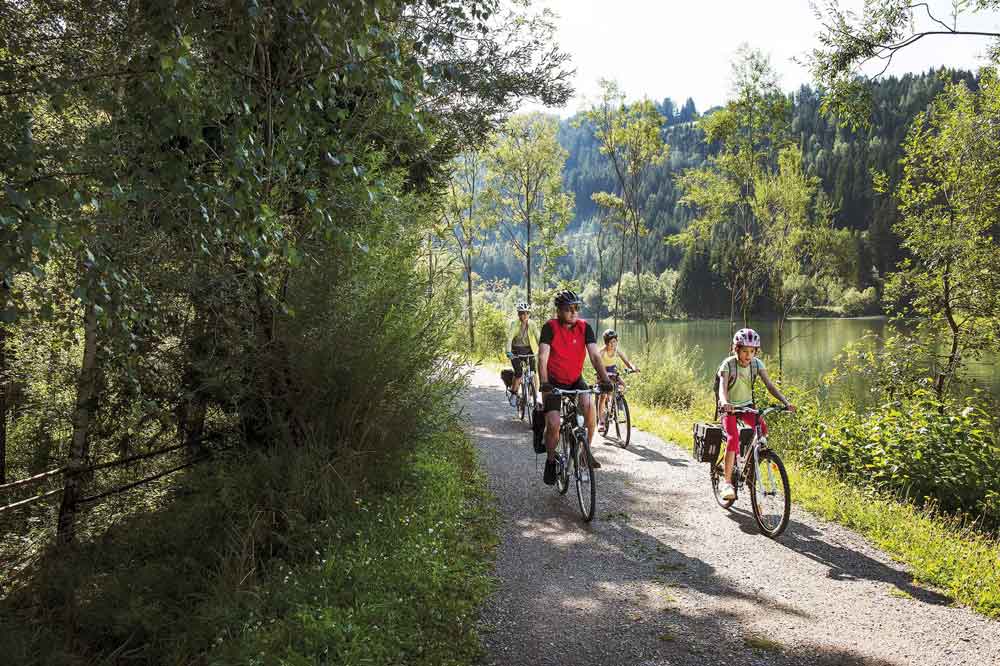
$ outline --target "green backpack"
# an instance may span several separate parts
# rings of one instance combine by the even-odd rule
[[[731,389],[736,382],[737,370],[737,356],[730,356],[726,361],[728,373],[727,391]],[[715,376],[713,387],[713,391],[715,406],[715,414],[713,418],[717,422],[719,418],[719,403],[720,397],[719,392],[721,375],[718,371]],[[750,364],[751,386],[751,397],[753,394],[756,379],[758,374],[758,365],[755,357]]]

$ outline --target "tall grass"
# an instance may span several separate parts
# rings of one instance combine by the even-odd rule
[[[690,409],[703,393],[710,393],[711,387],[706,385],[703,379],[704,373],[700,363],[694,359],[699,357],[697,350],[684,350],[671,344],[658,347],[647,355],[641,356],[633,360],[642,369],[640,373],[629,377],[628,384],[631,391],[639,400],[650,406],[683,410]]]

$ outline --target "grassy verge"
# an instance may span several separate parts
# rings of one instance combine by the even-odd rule
[[[380,475],[380,485],[348,486],[333,467],[325,449],[285,450],[279,455],[253,457],[222,474],[206,470],[160,514],[144,516],[110,530],[104,538],[44,563],[27,587],[0,602],[0,650],[5,663],[71,665],[105,663],[169,664],[468,664],[480,650],[475,627],[478,606],[490,589],[489,569],[496,542],[495,511],[476,466],[474,448],[462,432],[455,430],[433,435],[415,444],[408,464]]]
[[[416,451],[410,475],[398,489],[370,501],[356,500],[355,511],[339,520],[326,522],[318,528],[316,558],[311,562],[287,569],[281,578],[272,580],[265,590],[271,611],[221,644],[213,655],[215,663],[252,664],[256,654],[269,655],[268,664],[469,664],[479,653],[479,639],[474,630],[479,606],[492,586],[488,573],[496,542],[496,514],[475,463],[474,451],[464,435],[454,433]]]
[[[893,556],[910,567],[916,582],[934,586],[953,599],[989,617],[1000,618],[1000,540],[962,525],[960,521],[884,495],[872,494],[793,460],[786,460],[794,503],[825,519],[837,522],[854,529]],[[636,426],[688,448],[691,444],[693,421],[705,419],[706,407],[693,411],[655,409],[636,404],[633,409],[633,419]]]

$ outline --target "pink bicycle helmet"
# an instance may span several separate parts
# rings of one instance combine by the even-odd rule
[[[733,345],[747,347],[760,348],[761,344],[761,339],[757,332],[749,328],[744,328],[737,331],[733,338]]]

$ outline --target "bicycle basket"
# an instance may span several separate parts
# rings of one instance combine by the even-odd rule
[[[694,436],[694,446],[695,458],[700,462],[715,463],[718,459],[724,437],[721,425],[717,423],[709,423],[699,422],[694,424],[693,432]]]
[[[511,369],[505,369],[501,371],[501,378],[506,387],[509,388],[511,387],[514,379],[514,371]]]

